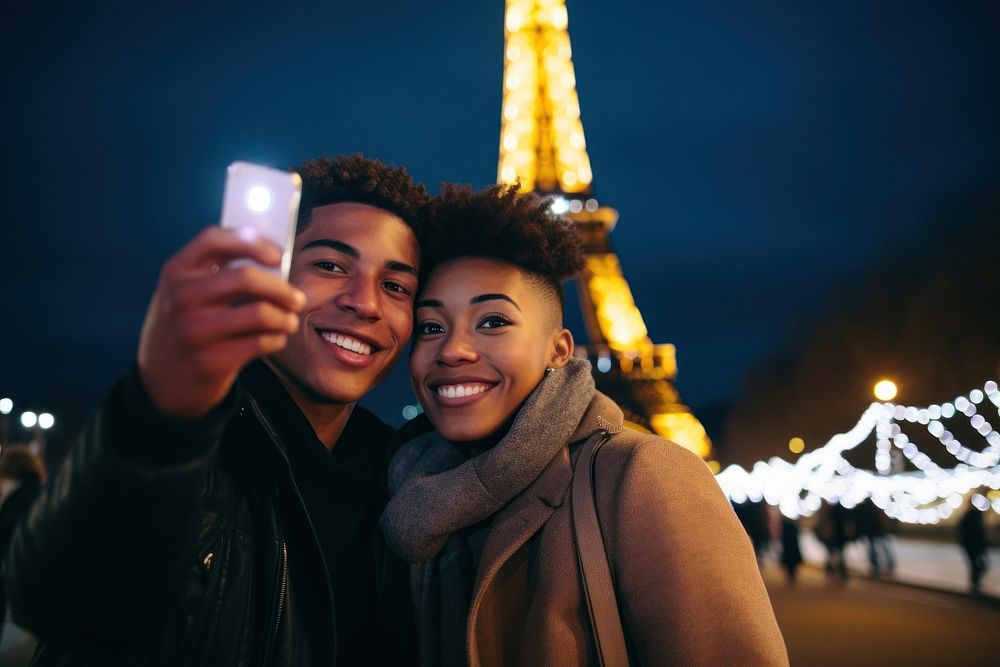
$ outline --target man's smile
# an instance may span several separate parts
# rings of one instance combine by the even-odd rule
[[[332,331],[324,331],[320,334],[327,342],[355,353],[363,355],[370,355],[375,349],[372,345],[352,336]]]

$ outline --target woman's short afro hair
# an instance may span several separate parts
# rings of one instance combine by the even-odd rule
[[[428,196],[423,185],[416,183],[405,168],[392,166],[357,153],[351,156],[321,157],[304,161],[296,170],[302,178],[302,194],[299,211],[298,228],[299,233],[309,225],[309,213],[315,208],[336,203],[347,202],[366,204],[385,210],[399,217],[412,228],[417,228],[422,218],[421,213],[427,202]]]
[[[519,185],[497,185],[476,192],[468,185],[442,184],[442,192],[428,202],[422,238],[422,280],[426,279],[438,264],[461,257],[483,257],[511,263],[555,288],[561,307],[562,301],[561,281],[577,274],[583,266],[583,249],[579,235],[572,222],[552,213],[550,200],[531,193],[519,195]]]

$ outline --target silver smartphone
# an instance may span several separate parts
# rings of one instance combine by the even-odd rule
[[[295,236],[297,217],[301,194],[301,177],[296,173],[237,160],[228,166],[220,225],[228,228],[253,230],[256,235],[266,238],[283,249],[281,268],[263,267],[288,279]],[[254,263],[250,260],[243,259],[232,262],[230,267]]]

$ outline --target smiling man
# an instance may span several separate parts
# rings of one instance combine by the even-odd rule
[[[289,282],[257,267],[224,268],[232,259],[245,257],[273,267],[281,261],[278,247],[216,227],[204,231],[165,263],[144,324],[134,371],[117,384],[18,533],[5,569],[15,620],[40,638],[33,665],[337,665],[406,664],[413,655],[405,570],[383,546],[376,522],[385,504],[385,468],[394,434],[356,402],[388,374],[411,334],[419,257],[414,229],[427,194],[404,170],[358,156],[308,161],[301,166],[303,197]]]

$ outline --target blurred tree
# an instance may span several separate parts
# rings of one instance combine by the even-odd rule
[[[747,375],[741,397],[727,421],[720,449],[726,463],[748,464],[775,455],[788,457],[787,442],[793,435],[805,438],[807,451],[825,443],[832,435],[850,429],[871,401],[873,384],[885,376],[899,385],[898,403],[922,406],[946,401],[1000,375],[1000,280],[997,273],[1000,254],[1000,187],[988,192],[969,193],[928,216],[928,222],[883,248],[875,265],[836,288],[804,334],[790,340],[781,353],[761,363]],[[970,438],[968,444],[979,450],[984,445]]]

